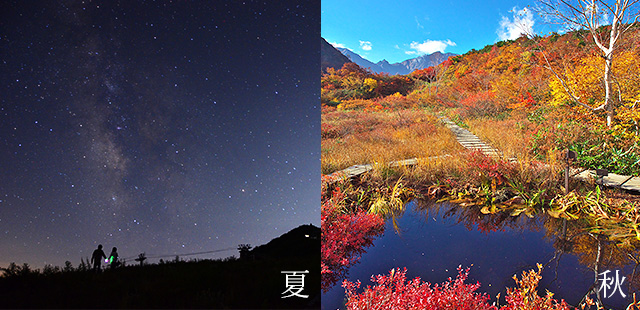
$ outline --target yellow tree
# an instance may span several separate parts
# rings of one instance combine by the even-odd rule
[[[616,102],[620,103],[616,115],[616,123],[612,128],[620,135],[627,139],[635,139],[640,141],[640,91],[640,78],[636,72],[640,72],[640,51],[624,51],[619,54],[612,66],[612,81],[611,92]],[[573,90],[572,94],[591,106],[600,105],[604,102],[606,95],[603,87],[593,87],[602,84],[602,80],[597,76],[600,71],[601,57],[594,55],[581,57],[573,62],[572,66],[561,71],[563,78],[562,82],[558,79],[553,79],[548,82],[552,97],[551,104],[560,105],[568,101],[574,101],[565,89],[567,87]]]
[[[639,0],[545,0],[538,0],[540,4],[540,13],[552,20],[564,25],[566,30],[577,30],[582,29],[587,30],[599,51],[604,64],[602,74],[605,95],[603,103],[597,107],[593,107],[583,101],[557,72],[549,64],[549,68],[554,73],[572,101],[586,108],[593,110],[607,110],[607,126],[611,128],[614,115],[614,102],[612,98],[612,86],[613,82],[612,69],[612,64],[625,32],[635,25],[640,15],[637,8]],[[610,25],[603,29],[602,25]]]

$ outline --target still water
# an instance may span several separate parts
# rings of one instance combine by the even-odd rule
[[[540,295],[544,295],[545,289],[552,291],[557,300],[563,299],[571,305],[576,305],[594,283],[595,275],[592,269],[597,246],[594,240],[590,246],[588,239],[581,245],[575,245],[557,259],[560,247],[557,242],[562,230],[562,220],[540,217],[531,219],[523,215],[518,217],[486,215],[450,204],[432,204],[410,202],[402,216],[397,219],[398,231],[394,229],[391,220],[387,220],[384,235],[380,236],[355,265],[350,268],[346,278],[353,282],[360,279],[362,288],[372,284],[371,275],[386,274],[394,267],[407,267],[407,279],[419,277],[425,282],[440,283],[457,276],[457,266],[472,268],[466,283],[481,282],[481,287],[477,292],[488,293],[494,302],[496,294],[501,293],[500,304],[504,305],[505,287],[515,287],[512,277],[516,274],[520,277],[522,271],[536,269],[536,263],[546,264],[538,290]],[[612,251],[603,262],[600,271],[619,269],[626,279],[621,288],[627,296],[624,300],[617,291],[613,297],[601,299],[608,308],[623,309],[632,301],[629,284],[633,266],[623,266],[629,262],[615,265]],[[344,291],[340,281],[322,296],[322,310],[344,309]],[[568,229],[567,236],[581,235],[579,228]]]

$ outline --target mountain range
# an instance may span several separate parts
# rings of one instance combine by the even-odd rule
[[[329,43],[323,38],[321,38],[321,66],[322,72],[326,72],[326,69],[331,67],[337,70],[341,68],[346,63],[351,62],[349,59]]]
[[[376,73],[384,72],[390,75],[406,75],[418,69],[422,69],[439,64],[446,60],[451,56],[455,56],[457,54],[436,52],[428,55],[424,55],[397,63],[392,64],[385,60],[374,63],[362,57],[356,53],[346,48],[336,48],[340,52],[353,62],[364,68],[368,68],[372,71]]]

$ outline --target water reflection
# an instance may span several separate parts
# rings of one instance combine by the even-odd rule
[[[359,260],[362,253],[366,252],[366,248],[373,244],[375,238],[383,233],[385,224],[381,218],[374,214],[370,214],[364,211],[360,211],[353,214],[346,214],[339,212],[335,209],[327,208],[323,204],[322,225],[321,274],[321,288],[324,293],[331,287],[345,278],[349,268]]]
[[[545,216],[528,217],[523,215],[516,217],[505,214],[482,214],[479,208],[469,208],[448,204],[435,204],[429,201],[416,201],[408,204],[405,213],[397,219],[399,233],[392,228],[391,220],[387,220],[385,234],[378,238],[362,257],[359,263],[351,267],[346,277],[351,281],[360,280],[366,288],[372,275],[385,274],[394,267],[407,267],[407,278],[420,276],[424,282],[441,283],[449,277],[455,277],[457,266],[471,267],[469,283],[479,281],[482,285],[478,292],[487,292],[494,298],[499,292],[503,297],[507,287],[514,287],[513,275],[536,268],[536,263],[542,263],[545,267],[539,289],[542,295],[546,289],[554,292],[556,300],[565,299],[569,304],[576,305],[589,292],[599,288],[595,281],[602,272],[620,270],[620,275],[626,277],[622,288],[627,297],[623,299],[618,293],[610,298],[601,298],[604,304],[615,309],[624,309],[632,300],[631,293],[636,292],[640,286],[640,277],[635,270],[640,257],[638,250],[622,249],[607,241],[605,237],[588,232],[581,221],[566,221]],[[344,291],[339,282],[323,295],[322,309],[342,309],[344,305]]]

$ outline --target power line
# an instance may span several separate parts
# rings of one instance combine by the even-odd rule
[[[190,253],[182,254],[177,254],[159,255],[146,257],[147,259],[152,258],[162,258],[167,257],[184,256],[188,256],[195,255],[212,253],[221,252],[232,250],[236,250],[236,248],[224,248],[226,249],[221,249],[209,251],[199,252]],[[128,257],[122,259],[124,260],[136,258],[139,256],[131,256],[133,257]]]

